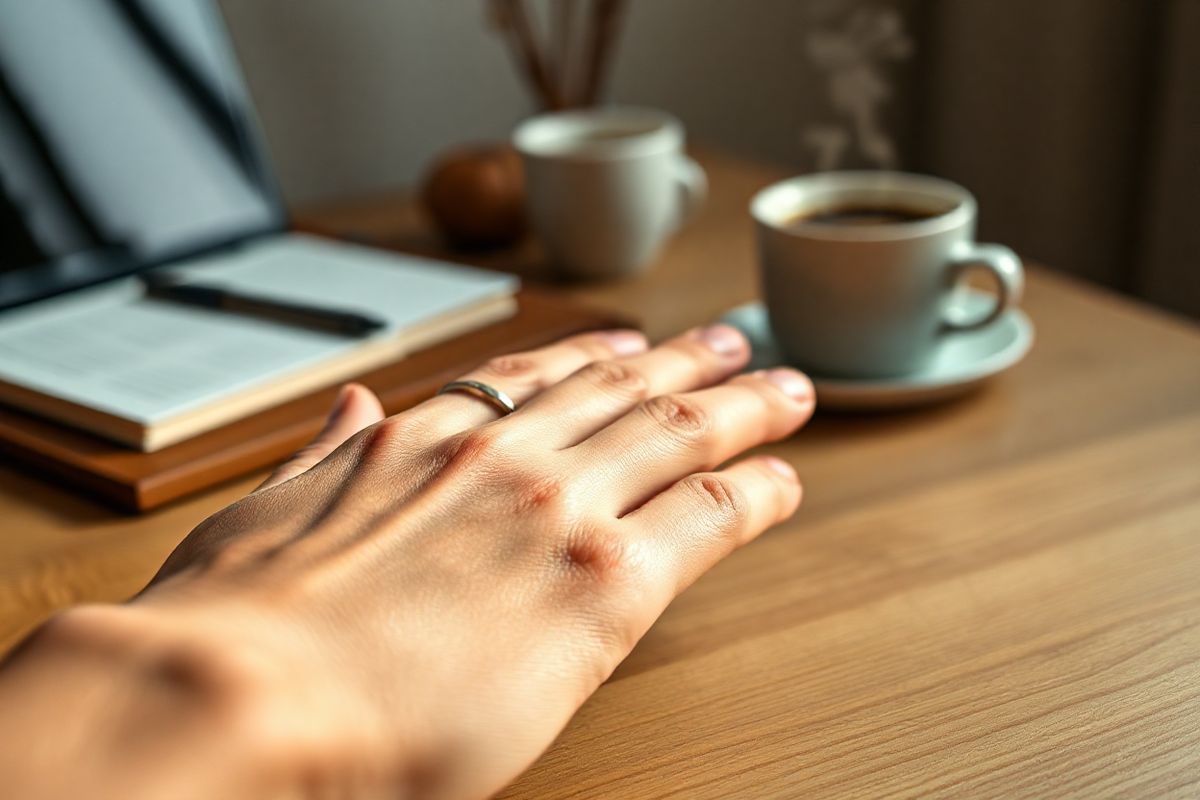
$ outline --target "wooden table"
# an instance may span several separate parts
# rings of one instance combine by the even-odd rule
[[[801,513],[721,564],[675,603],[539,763],[506,792],[505,797],[1127,796],[1200,795],[1200,332],[1190,323],[1034,268],[1025,302],[1039,335],[1029,359],[972,397],[933,409],[873,416],[822,415],[791,441],[768,448],[796,465],[807,484]],[[119,600],[141,587],[176,542],[200,519],[249,490],[252,478],[140,518],[122,517],[4,466],[0,475],[0,647],[55,610],[80,600]],[[744,209],[751,193],[780,173],[708,155],[713,198],[646,277],[617,285],[565,288],[563,292],[641,317],[654,338],[709,319],[755,294],[751,228]],[[351,228],[366,238],[421,250],[437,249],[407,203],[394,197],[309,215],[308,224]],[[520,269],[538,272],[530,250]]]

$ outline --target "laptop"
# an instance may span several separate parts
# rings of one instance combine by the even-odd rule
[[[0,400],[144,450],[154,450],[402,356],[408,352],[516,313],[514,277],[289,233],[286,213],[227,32],[213,0],[0,0]],[[147,298],[136,274],[167,270],[173,275],[308,306],[334,305],[382,319],[384,330],[361,341]]]

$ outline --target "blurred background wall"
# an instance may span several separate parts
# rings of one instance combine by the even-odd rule
[[[1200,311],[1200,146],[1200,1],[1180,0],[633,0],[607,95],[611,101],[661,106],[683,117],[692,139],[797,170],[890,165],[947,176],[965,184],[981,198],[981,238],[1009,243],[1023,255],[1195,316]],[[534,110],[500,41],[488,28],[482,0],[221,0],[290,203],[304,204],[416,182],[432,157],[454,143],[503,138],[517,120]]]

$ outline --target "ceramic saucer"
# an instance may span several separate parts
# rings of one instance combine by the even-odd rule
[[[830,409],[878,409],[907,407],[936,402],[963,394],[990,377],[1006,370],[1020,361],[1031,347],[1034,337],[1033,325],[1022,311],[1014,309],[983,330],[946,335],[928,365],[920,371],[903,376],[883,379],[860,379],[828,378],[810,374],[816,388],[819,407]],[[750,303],[733,309],[723,316],[723,321],[741,330],[752,343],[753,354],[750,370],[785,364],[786,360],[771,333],[766,310],[761,303]],[[964,288],[960,297],[962,312],[968,314],[984,310],[994,301],[986,293]]]

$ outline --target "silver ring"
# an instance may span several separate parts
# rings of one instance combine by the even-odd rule
[[[501,412],[502,416],[510,414],[516,410],[515,403],[506,393],[487,384],[472,380],[455,380],[444,385],[436,394],[440,395],[455,392],[462,392],[483,400]]]

